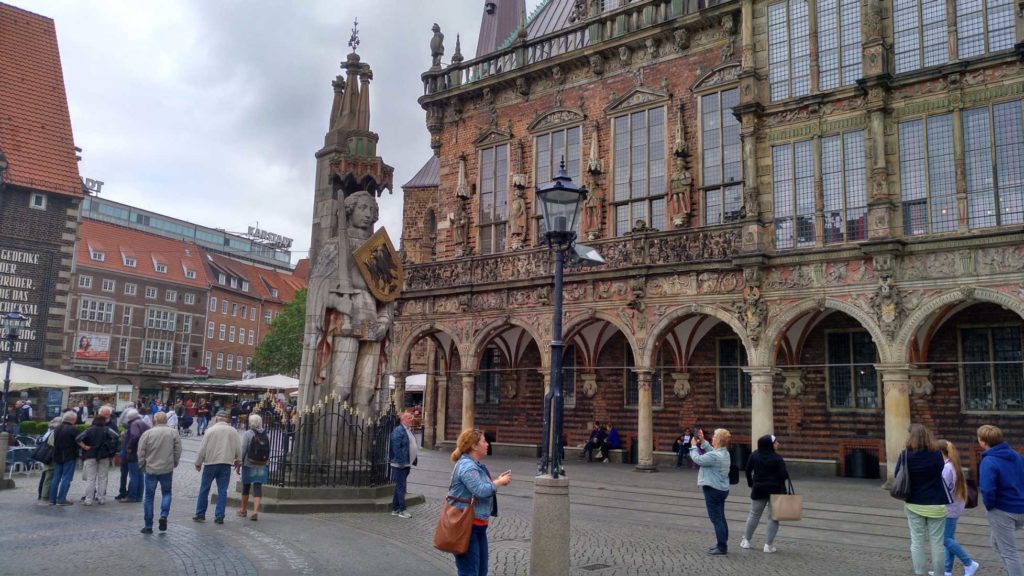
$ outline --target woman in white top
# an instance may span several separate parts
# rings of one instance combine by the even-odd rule
[[[946,550],[945,567],[945,576],[951,576],[955,557],[959,558],[965,567],[965,576],[971,576],[979,569],[979,564],[971,558],[955,539],[955,533],[958,520],[965,508],[967,493],[966,483],[960,463],[957,449],[951,441],[941,440],[936,443],[944,459],[944,467],[942,473],[942,479],[951,503],[947,505],[946,521],[944,536],[944,545]]]

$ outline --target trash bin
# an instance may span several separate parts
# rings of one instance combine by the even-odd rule
[[[878,458],[871,454],[866,450],[862,448],[854,448],[846,455],[845,462],[845,476],[853,478],[876,479],[880,478],[880,464]]]
[[[624,459],[626,464],[630,464],[635,465],[638,463],[638,454],[639,442],[637,437],[633,437],[631,443],[628,455],[628,457]]]
[[[730,445],[729,452],[732,463],[736,465],[739,470],[745,470],[748,461],[751,454],[750,446],[744,443]]]

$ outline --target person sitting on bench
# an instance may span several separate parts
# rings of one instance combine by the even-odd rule
[[[599,421],[595,420],[588,440],[583,449],[583,454],[588,462],[593,462],[593,452],[598,449],[603,445],[605,438],[605,433]]]
[[[601,445],[601,457],[604,462],[609,462],[609,450],[613,449],[618,450],[622,448],[621,441],[617,430],[611,423],[606,423],[604,427],[605,434],[605,438]]]

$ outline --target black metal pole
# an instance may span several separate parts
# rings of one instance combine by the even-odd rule
[[[564,247],[559,244],[555,250],[555,260],[553,302],[554,307],[552,327],[550,392],[552,397],[551,406],[551,437],[549,443],[550,472],[553,478],[558,478],[561,472],[561,452],[563,416],[562,369],[562,360],[564,344],[562,340],[562,324]]]
[[[8,335],[9,347],[9,352],[6,367],[6,371],[3,383],[3,390],[2,399],[3,413],[2,430],[4,433],[8,432],[8,399],[9,391],[11,366],[13,361],[14,341],[16,339]]]

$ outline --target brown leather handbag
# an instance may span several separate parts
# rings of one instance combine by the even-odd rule
[[[448,496],[445,501],[435,529],[433,544],[438,550],[458,555],[465,554],[469,547],[469,542],[473,524],[475,497],[469,500]],[[468,504],[463,510],[453,505],[450,501]]]
[[[458,555],[465,554],[468,550],[474,515],[475,497],[471,496],[470,500],[461,499],[450,495],[454,482],[455,468],[453,468],[449,489],[436,526],[433,541],[434,547],[442,551]],[[464,509],[460,509],[452,504],[451,501],[468,504]]]

